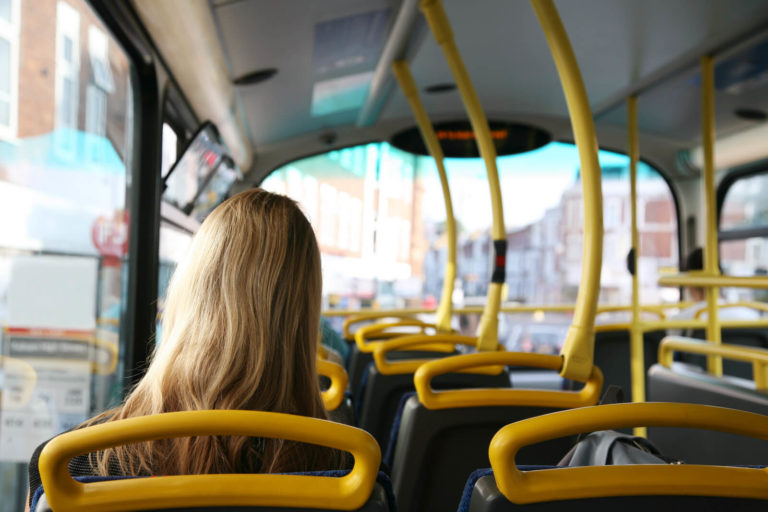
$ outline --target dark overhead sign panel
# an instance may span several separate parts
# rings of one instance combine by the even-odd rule
[[[538,128],[532,126],[513,123],[491,121],[489,125],[498,156],[517,154],[537,149],[547,144],[552,140],[550,134]],[[473,129],[468,121],[438,122],[434,128],[443,150],[445,157],[464,158],[475,158],[480,156],[478,150]],[[391,141],[392,145],[401,150],[421,155],[429,155],[417,126],[395,134]]]

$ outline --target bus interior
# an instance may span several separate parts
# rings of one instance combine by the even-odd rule
[[[478,0],[281,0],[1,0],[0,16],[0,512],[28,507],[28,464],[35,447],[56,436],[40,510],[292,509],[432,511],[550,510],[563,506],[669,510],[709,506],[719,510],[763,507],[768,499],[768,168],[768,2],[764,0]],[[292,198],[312,224],[322,257],[323,340],[318,367],[332,424],[260,411],[197,411],[166,418],[132,418],[123,426],[77,429],[85,420],[119,404],[141,377],[163,335],[163,308],[169,281],[207,215],[227,198],[256,186]],[[321,476],[265,475],[249,480],[165,476],[142,481],[72,482],[66,466],[74,450],[101,449],[101,438],[137,442],[161,437],[175,435],[258,435],[325,444],[354,454],[354,468],[331,485]],[[649,440],[673,465],[594,463],[594,467],[534,471],[560,463],[581,435],[607,429]]]

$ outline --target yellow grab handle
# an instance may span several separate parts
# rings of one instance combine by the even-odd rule
[[[329,388],[321,393],[323,401],[327,410],[335,410],[340,406],[344,398],[344,394],[348,383],[348,377],[347,373],[343,367],[335,363],[318,358],[317,363],[317,371],[319,375],[327,377],[331,380],[331,384]]]
[[[447,173],[444,164],[444,157],[441,145],[418,94],[418,90],[406,60],[397,60],[392,63],[392,69],[403,93],[409,103],[425,145],[435,162],[440,180],[445,204],[446,214],[447,258],[443,282],[443,287],[435,322],[438,332],[451,332],[452,300],[456,270],[456,228]]]
[[[768,350],[750,347],[727,344],[718,345],[705,341],[677,336],[667,336],[662,341],[659,347],[659,363],[668,368],[672,366],[674,352],[682,352],[722,357],[728,359],[753,363],[753,377],[757,389],[768,389]]]
[[[741,302],[738,302],[722,304],[718,304],[718,310],[740,307],[752,309],[757,311],[761,311],[765,312],[768,311],[768,304],[763,302],[749,301],[745,301]],[[696,310],[694,318],[698,320],[707,312],[709,306],[705,305]]]
[[[365,431],[338,423],[313,418],[278,413],[236,410],[174,412],[114,421],[68,432],[54,438],[44,447],[39,460],[40,474],[48,502],[56,512],[83,511],[132,511],[169,508],[229,506],[255,506],[313,508],[319,503],[344,510],[358,509],[366,502],[374,486],[381,458],[380,449],[373,437]],[[353,453],[354,466],[348,475],[341,478],[276,474],[221,474],[187,475],[115,480],[83,484],[72,479],[67,465],[73,457],[124,444],[168,438],[207,435],[224,435],[268,437],[321,445]]]
[[[490,442],[489,456],[499,490],[513,503],[522,504],[548,501],[631,495],[697,495],[768,499],[768,471],[761,469],[692,465],[646,465],[574,467],[534,471],[520,471],[515,464],[515,455],[523,447],[555,438],[600,430],[626,428],[637,426],[699,428],[726,432],[768,440],[768,417],[753,413],[711,406],[674,403],[628,403],[606,405],[561,411],[519,421],[501,428]]]
[[[439,347],[441,352],[449,351],[460,345],[475,347],[478,339],[472,336],[438,334],[436,335],[412,335],[399,337],[393,340],[377,343],[373,351],[375,363],[379,372],[386,375],[405,374],[412,374],[423,364],[435,359],[415,359],[392,361],[387,360],[386,355],[392,351],[408,349],[415,350],[432,350]],[[496,375],[503,371],[503,367],[495,366],[488,368],[479,368],[470,373],[480,373]],[[496,350],[504,350],[503,346],[498,345]]]
[[[532,4],[548,42],[561,80],[567,103],[576,144],[580,157],[584,212],[582,270],[573,322],[569,330],[562,351],[563,365],[559,373],[566,378],[583,381],[590,376],[593,364],[594,340],[594,323],[600,286],[603,232],[601,170],[598,160],[598,145],[589,103],[578,65],[566,32],[552,0],[532,0]]]
[[[429,25],[436,42],[442,49],[466,109],[475,137],[479,152],[485,164],[489,184],[492,212],[492,236],[494,243],[494,268],[488,289],[486,306],[481,317],[477,342],[478,350],[493,351],[498,343],[498,315],[502,297],[502,288],[505,278],[506,238],[501,191],[496,159],[497,154],[486,116],[466,69],[455,41],[449,21],[440,0],[420,0],[420,7]]]
[[[354,339],[357,346],[361,352],[372,353],[377,342],[368,342],[368,338],[389,338],[403,336],[413,334],[405,332],[387,332],[388,330],[403,327],[419,327],[423,333],[426,328],[434,328],[434,325],[423,322],[419,320],[414,319],[412,320],[403,320],[398,322],[384,323],[379,323],[362,327],[355,332]]]
[[[704,271],[681,272],[681,273],[662,276],[658,280],[659,286],[668,286],[675,287],[680,286],[703,287],[740,287],[764,289],[768,287],[768,277],[762,276],[730,276],[708,273]]]
[[[501,388],[497,389],[467,389],[444,391],[434,391],[431,386],[432,379],[439,375],[480,367],[495,365],[508,365],[541,368],[558,371],[562,364],[560,356],[529,353],[509,352],[488,352],[448,357],[431,361],[420,366],[415,372],[414,381],[420,402],[428,409],[439,409],[465,407],[496,406],[526,406],[564,408],[581,407],[598,403],[603,381],[602,373],[595,365],[590,377],[580,391],[551,391]]]
[[[379,312],[374,311],[364,313],[356,314],[345,319],[343,325],[343,337],[348,340],[354,340],[354,333],[351,332],[351,327],[358,323],[384,318],[394,318],[404,320],[417,320],[412,313],[403,313],[395,311],[381,311]]]

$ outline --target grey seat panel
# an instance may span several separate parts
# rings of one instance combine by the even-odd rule
[[[518,505],[510,502],[498,489],[493,474],[479,478],[474,486],[467,508],[459,510],[462,512],[611,512],[667,512],[696,511],[702,512],[763,511],[768,507],[768,501],[748,499],[698,496],[623,496],[556,501]]]
[[[624,392],[625,400],[629,401],[631,396],[630,344],[630,333],[626,330],[617,330],[615,331],[604,331],[595,333],[595,341],[594,364],[600,368],[604,376],[604,389],[613,384],[621,387]],[[662,331],[646,332],[643,337],[644,351],[644,372],[647,373],[651,366],[657,362],[658,347],[666,332]]]
[[[389,438],[391,429],[401,398],[404,394],[415,391],[413,379],[413,374],[391,375],[382,375],[374,365],[370,365],[368,369],[368,377],[363,399],[359,421],[359,427],[371,433],[379,443],[384,451]],[[510,376],[506,370],[498,375],[491,375],[458,373],[437,376],[432,383],[433,389],[450,389],[479,387],[484,388],[495,388],[510,387]]]
[[[671,369],[655,364],[649,372],[648,400],[653,401],[680,402],[702,404],[733,408],[768,415],[768,394],[754,390],[751,382],[738,378],[717,378],[707,374],[697,367],[681,363],[675,363]],[[694,464],[739,465],[768,465],[768,442],[746,437],[714,431],[674,428],[649,428],[648,433],[649,438],[665,455],[678,458],[687,463]]]
[[[518,420],[551,412],[555,409],[524,407],[478,407],[435,410],[428,410],[418,402],[418,398],[414,396],[406,401],[394,454],[392,473],[393,484],[400,512],[424,512],[456,510],[459,504],[463,486],[469,476],[477,467],[489,467],[488,447],[492,438],[501,427]],[[518,461],[523,464],[528,463],[556,464],[574,444],[574,438],[561,438],[525,448],[518,453]]]

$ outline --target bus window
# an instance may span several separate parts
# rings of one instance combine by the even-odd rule
[[[446,255],[445,206],[433,159],[399,151],[385,142],[337,150],[293,162],[274,171],[262,184],[265,189],[289,195],[300,203],[315,228],[323,258],[324,307],[351,309],[376,305],[384,308],[407,307],[435,307],[440,296]],[[578,152],[573,144],[551,143],[533,152],[498,158],[507,233],[507,300],[515,303],[548,305],[575,302],[580,276],[582,248],[582,200]],[[458,270],[453,302],[462,305],[483,305],[491,271],[490,202],[485,168],[480,158],[460,159],[446,159],[458,232]],[[641,162],[638,172],[641,296],[643,302],[678,301],[678,290],[660,288],[654,283],[660,271],[678,264],[678,235],[676,210],[672,193],[663,178],[651,167]],[[601,303],[631,304],[631,277],[625,264],[631,241],[628,160],[627,156],[602,150],[599,155],[603,171],[605,240]],[[556,352],[570,323],[570,313],[546,314],[546,318],[503,314],[499,335],[511,349]],[[456,327],[471,335],[480,316],[463,317]]]
[[[8,0],[0,12],[0,218],[5,220],[0,226],[0,454],[0,511],[23,510],[27,487],[26,465],[36,445],[119,402],[122,394],[121,332],[127,283],[128,226],[127,177],[133,145],[133,88],[130,61],[85,1],[63,0],[43,3]]]
[[[162,325],[161,321],[167,289],[171,279],[173,272],[191,243],[192,235],[187,231],[177,228],[166,222],[161,222],[160,230],[159,249],[158,299],[157,299],[158,321],[155,336],[155,342],[160,343],[162,339]]]
[[[720,261],[724,274],[741,276],[764,275],[768,272],[768,209],[764,199],[768,191],[768,174],[757,174],[737,179],[726,191],[720,216]],[[746,300],[767,300],[765,292],[758,289],[738,288],[722,289],[726,298],[731,301]]]

